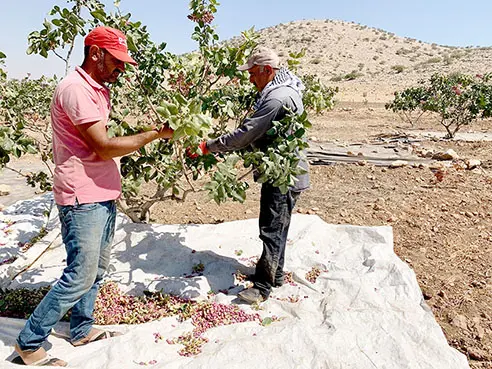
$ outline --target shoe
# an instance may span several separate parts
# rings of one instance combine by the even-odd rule
[[[66,362],[60,359],[52,357],[48,354],[46,352],[42,347],[35,351],[23,351],[16,343],[15,350],[19,355],[12,360],[13,363],[21,365],[34,366],[60,366],[64,367],[68,365]]]
[[[118,332],[100,330],[93,328],[92,328],[87,337],[85,337],[77,341],[71,343],[75,347],[81,346],[98,341],[115,337],[122,335],[122,333]]]
[[[282,277],[278,278],[276,278],[274,283],[273,287],[278,287],[276,288],[283,286],[284,282],[284,277],[282,274]]]
[[[254,303],[258,304],[268,299],[268,296],[264,296],[260,291],[260,290],[254,287],[251,288],[247,289],[246,289],[238,293],[238,297],[243,300],[249,303],[254,304]]]
[[[277,288],[283,286],[284,282],[284,278],[283,276],[280,278],[276,278],[274,284],[271,286]],[[255,276],[255,274],[249,274],[246,276],[246,280],[254,283],[256,281]]]

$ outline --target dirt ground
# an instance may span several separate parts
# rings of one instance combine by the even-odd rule
[[[429,168],[406,167],[394,169],[358,164],[311,165],[311,189],[302,195],[295,210],[300,213],[316,214],[328,223],[372,226],[389,225],[393,227],[395,251],[415,272],[424,296],[451,345],[468,356],[472,369],[492,368],[492,231],[490,227],[492,219],[492,179],[490,175],[492,142],[475,142],[427,140],[419,143],[420,147],[443,150],[454,149],[461,158],[476,158],[482,160],[482,167],[471,171],[452,167],[444,170],[441,182]],[[336,141],[340,143],[367,142],[379,134],[408,133],[417,131],[380,105],[354,104],[340,104],[335,110],[313,120],[315,125],[308,136],[320,141]],[[169,202],[156,205],[152,210],[152,221],[163,223],[213,223],[258,217],[259,207],[259,186],[250,181],[251,186],[246,202],[242,204],[230,202],[219,206],[208,200],[203,193],[191,194],[184,203]],[[419,126],[420,130],[440,130],[439,125],[430,116]],[[490,121],[470,126],[475,131],[485,131]]]

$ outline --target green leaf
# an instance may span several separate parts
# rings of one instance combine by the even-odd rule
[[[168,119],[169,119],[171,115],[167,107],[165,106],[158,106],[157,108],[156,106],[156,111],[165,118]]]
[[[1,141],[0,142],[0,148],[1,148],[8,152],[11,151],[14,146],[15,143],[14,142],[11,138],[7,137],[6,137]]]
[[[176,141],[183,137],[187,136],[185,131],[184,127],[180,127],[174,128],[172,124],[170,124],[171,128],[175,129],[174,130],[173,137],[174,140]]]
[[[161,106],[165,107],[169,112],[172,115],[176,115],[179,113],[179,109],[177,105],[175,104],[164,101],[161,104]]]
[[[187,136],[193,136],[197,134],[197,132],[192,126],[188,125],[184,127],[184,131]]]
[[[180,128],[184,128],[182,126],[182,120],[177,116],[170,116],[168,122],[171,128],[175,130]]]
[[[181,105],[187,105],[188,103],[188,102],[180,93],[176,93],[174,96],[177,102]]]
[[[103,23],[105,23],[106,19],[106,14],[103,9],[98,9],[89,13],[95,18]]]
[[[300,128],[302,129],[298,129],[294,134],[295,137],[300,138],[304,136],[305,132],[306,132],[304,128]]]

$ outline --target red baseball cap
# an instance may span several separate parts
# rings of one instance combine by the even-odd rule
[[[110,54],[119,60],[130,64],[137,65],[137,63],[128,53],[126,37],[121,31],[107,26],[99,26],[90,31],[85,38],[84,43],[85,46],[94,45],[107,50]]]

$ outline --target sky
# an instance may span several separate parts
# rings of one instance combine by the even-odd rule
[[[353,22],[394,33],[398,36],[418,39],[425,42],[451,46],[492,46],[492,0],[341,0],[336,1],[324,0],[222,0],[218,9],[214,23],[222,41],[238,35],[243,31],[254,26],[257,30],[279,24],[297,20],[329,19]],[[38,78],[43,75],[50,76],[56,75],[60,77],[64,75],[64,63],[52,54],[46,59],[37,55],[26,55],[27,37],[30,32],[42,29],[42,23],[54,5],[71,9],[73,5],[65,0],[0,0],[2,4],[2,20],[0,24],[0,51],[7,55],[5,70],[10,78],[23,78],[30,72],[31,78]],[[190,38],[194,24],[185,17],[189,14],[188,0],[121,0],[120,8],[123,13],[131,12],[133,21],[139,20],[146,25],[154,42],[167,42],[167,51],[175,53],[189,52],[196,48],[195,42]],[[70,67],[81,64],[82,58],[82,40],[76,44]],[[104,0],[107,12],[114,9],[112,0]]]

